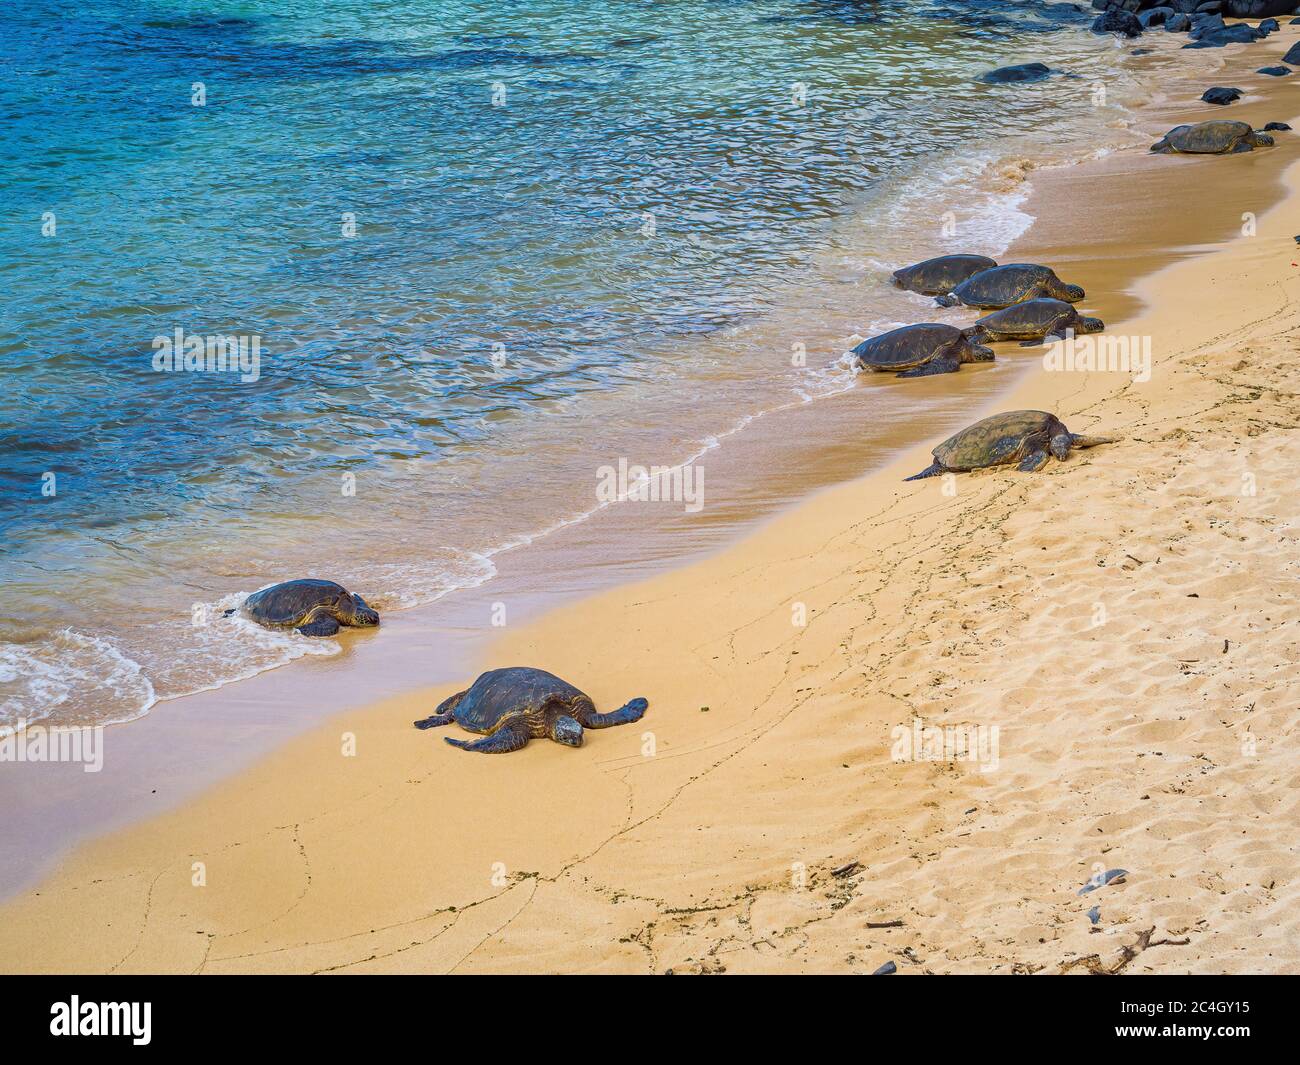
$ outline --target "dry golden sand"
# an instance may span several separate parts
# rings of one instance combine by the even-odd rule
[[[1260,218],[1259,234],[1167,268],[1138,289],[1150,309],[1110,330],[1154,337],[1155,370],[1145,385],[1120,374],[1036,373],[1000,406],[1054,409],[1075,431],[1119,433],[1123,442],[1077,454],[1035,476],[1000,471],[907,485],[899,478],[928,464],[925,447],[878,474],[820,495],[707,562],[571,606],[501,641],[489,664],[535,663],[578,682],[606,709],[642,693],[652,704],[641,724],[594,733],[578,753],[540,740],[505,758],[468,756],[409,726],[448,692],[428,692],[345,714],[174,813],[81,847],[41,886],[6,905],[0,925],[0,969],[65,971],[624,972],[871,971],[891,959],[901,972],[1300,971],[1296,836],[1300,805],[1297,555],[1300,513],[1293,468],[1300,439],[1300,275],[1292,234],[1300,231],[1295,165],[1286,202]],[[1229,190],[1273,177],[1262,152],[1220,160],[1140,160],[1167,210],[1241,212]],[[891,760],[891,731],[914,722],[999,727],[998,765]],[[1073,249],[1090,293],[1123,290],[1126,265]],[[1128,877],[1081,897],[1076,893],[1096,867],[1128,869]]]

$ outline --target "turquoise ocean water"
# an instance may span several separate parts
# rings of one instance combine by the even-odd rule
[[[1116,65],[1121,46],[1086,34],[1087,16],[1073,4],[796,2],[792,0],[568,3],[369,0],[181,3],[32,0],[0,10],[0,108],[7,147],[0,159],[0,582],[0,721],[107,722],[139,716],[158,699],[214,686],[333,646],[210,619],[262,584],[310,572],[344,578],[384,610],[401,609],[492,578],[494,555],[592,510],[592,465],[621,456],[680,463],[770,408],[855,386],[836,343],[925,313],[884,290],[888,269],[941,250],[935,204],[954,203],[964,249],[997,253],[1026,226],[1016,160],[1069,158],[1123,135],[1124,76],[1110,73],[1111,103],[1091,100],[1089,78]],[[234,336],[259,347],[255,372],[160,370],[157,337]],[[993,65],[1046,57],[1072,61],[1081,77],[1012,88],[983,87],[973,77]],[[809,338],[807,366],[790,365],[790,337]]]

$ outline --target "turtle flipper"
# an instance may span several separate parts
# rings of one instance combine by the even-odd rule
[[[1070,446],[1074,448],[1086,448],[1106,444],[1114,443],[1116,439],[1097,436],[1090,436],[1078,434],[1071,434],[1070,442]]]
[[[468,694],[468,690],[457,693],[443,701],[436,709],[434,714],[427,718],[413,723],[416,728],[426,729],[448,725],[454,721],[454,710],[464,696]]]
[[[648,701],[641,696],[631,700],[622,707],[609,713],[598,713],[593,708],[579,713],[578,720],[585,728],[603,728],[635,722],[641,718],[648,706]]]
[[[1026,472],[1035,472],[1042,469],[1047,462],[1048,458],[1048,452],[1042,449],[1028,453],[1016,467],[1019,471]]]
[[[947,307],[952,307],[960,305],[960,300],[951,294],[946,294],[935,297],[935,302],[938,306]]]
[[[944,467],[936,461],[931,464],[931,466],[917,474],[911,476],[904,479],[906,481],[913,481],[938,475],[945,472]]]
[[[912,378],[945,373],[957,372],[960,366],[959,358],[947,356],[933,359],[921,365],[894,375],[899,378]]]
[[[464,741],[449,737],[444,737],[446,743],[464,750],[482,753],[508,753],[524,747],[529,741],[529,733],[525,722],[521,718],[519,722],[505,725],[492,734],[473,741]]]
[[[340,624],[336,619],[328,615],[323,615],[302,626],[298,627],[295,631],[301,635],[315,637],[328,637],[336,635],[340,630]]]

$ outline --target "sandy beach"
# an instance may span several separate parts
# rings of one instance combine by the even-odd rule
[[[578,601],[501,633],[458,686],[423,689],[338,713],[181,806],[78,846],[40,883],[3,904],[0,965],[6,972],[345,973],[869,973],[892,961],[899,973],[1300,972],[1300,862],[1295,839],[1300,513],[1291,466],[1300,435],[1296,305],[1300,304],[1300,134],[1279,133],[1275,149],[1219,158],[1153,157],[1138,149],[1034,177],[1033,227],[1006,259],[1049,262],[1088,290],[1087,308],[1151,358],[1150,373],[1048,370],[1039,351],[1000,343],[997,356],[1029,366],[1014,388],[969,416],[1027,407],[1054,412],[1074,431],[1118,438],[1027,475],[1005,470],[903,483],[930,463],[931,438],[865,478],[821,491],[705,560]],[[642,695],[651,707],[639,724],[591,733],[579,752],[541,741],[499,759],[467,755],[410,725],[486,667],[533,664],[576,682],[606,711]],[[1247,98],[1225,110],[1174,94],[1140,116],[1153,141],[1178,121],[1216,117],[1298,124],[1294,86],[1250,73],[1300,36],[1289,26],[1268,45],[1230,58],[1209,84],[1251,84]],[[979,737],[975,758],[930,757],[955,732]],[[1080,894],[1099,870],[1126,874]],[[942,377],[915,382],[918,394],[946,387]]]

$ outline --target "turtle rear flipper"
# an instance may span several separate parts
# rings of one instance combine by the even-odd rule
[[[593,708],[578,715],[579,722],[586,728],[605,728],[635,722],[641,718],[648,706],[648,700],[642,697],[638,697],[631,700],[622,707],[614,711],[606,713],[598,713]]]
[[[903,480],[907,481],[914,481],[938,475],[945,472],[944,467],[936,461],[931,464],[928,468],[914,475],[908,477]]]
[[[328,637],[336,635],[340,630],[340,624],[334,617],[323,615],[295,629],[296,632],[304,636],[317,637]]]
[[[464,750],[482,753],[508,753],[524,747],[530,739],[527,723],[521,718],[505,725],[492,734],[473,741],[464,741],[449,737],[444,737],[446,743]]]

